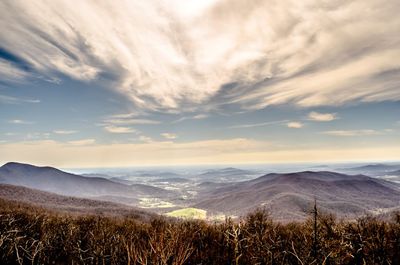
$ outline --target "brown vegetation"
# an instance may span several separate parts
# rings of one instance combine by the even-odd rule
[[[307,222],[283,224],[273,222],[264,211],[256,211],[237,223],[229,219],[222,223],[209,224],[203,221],[180,221],[158,218],[148,221],[138,220],[132,217],[88,216],[62,214],[23,204],[0,200],[0,264],[177,264],[351,264],[400,264],[400,215],[391,222],[386,222],[369,217],[365,217],[353,222],[345,222],[337,221],[331,216],[318,215],[316,224],[311,216]]]

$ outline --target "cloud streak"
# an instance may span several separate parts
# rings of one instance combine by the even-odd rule
[[[69,141],[68,144],[74,146],[81,146],[92,145],[96,143],[95,139],[80,139],[82,140]]]
[[[42,102],[38,99],[30,99],[18,98],[10,96],[2,95],[0,93],[0,103],[7,104],[14,104],[31,103],[39,103]]]
[[[229,128],[234,129],[250,128],[257,127],[269,126],[270,125],[283,124],[289,122],[288,120],[279,120],[277,121],[272,121],[260,123],[247,124],[237,125],[229,127]]]
[[[109,87],[124,95],[138,107],[148,110],[169,110],[177,112],[187,109],[202,108],[208,105],[239,104],[246,109],[257,109],[276,104],[291,104],[303,107],[389,100],[400,100],[400,36],[398,32],[400,25],[400,7],[396,0],[381,1],[375,0],[336,1],[323,2],[315,0],[300,1],[234,0],[195,1],[191,0],[156,1],[72,1],[62,0],[29,2],[29,1],[8,0],[0,2],[0,47],[12,54],[16,54],[29,68],[42,75],[52,77],[62,74],[78,80],[109,82]],[[31,74],[4,58],[0,58],[0,77],[5,80],[20,80]]]
[[[171,140],[176,139],[178,137],[177,134],[171,133],[161,133],[161,137],[162,136],[166,139]]]
[[[299,129],[305,126],[304,125],[304,124],[300,122],[288,122],[287,125],[288,128]]]
[[[332,121],[338,119],[337,115],[334,113],[321,113],[313,111],[308,114],[308,119],[313,121],[326,122]]]
[[[34,124],[35,123],[31,121],[27,121],[18,119],[12,119],[14,120],[9,120],[8,123],[13,124],[28,125]]]
[[[127,127],[116,126],[110,125],[111,126],[106,126],[105,125],[104,130],[110,133],[116,133],[120,134],[131,133],[135,133],[136,131],[137,130]]]
[[[74,134],[78,132],[79,131],[71,130],[54,130],[53,133],[61,135],[65,135]]]
[[[322,132],[323,134],[335,136],[349,137],[356,136],[365,136],[380,135],[389,133],[392,130],[379,130],[367,129],[364,129],[360,130],[338,130],[326,131]]]

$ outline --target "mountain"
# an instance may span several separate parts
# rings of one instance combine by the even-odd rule
[[[377,163],[378,164],[372,164],[356,167],[350,168],[350,170],[354,170],[361,171],[361,170],[368,171],[387,171],[395,169],[400,169],[400,165],[393,165]]]
[[[135,183],[132,181],[128,180],[118,177],[112,177],[108,179],[114,182],[123,184],[128,185],[132,185]]]
[[[152,180],[151,182],[158,183],[186,183],[190,182],[190,180],[186,178],[178,177],[173,177],[169,178],[161,178]]]
[[[245,180],[249,178],[249,176],[253,176],[257,174],[256,173],[252,171],[239,169],[230,167],[227,168],[218,169],[214,169],[208,170],[198,175],[197,174],[197,179],[202,182],[225,182],[229,181],[229,182]]]
[[[378,175],[380,176],[376,176],[376,178],[383,179],[387,181],[393,182],[399,184],[400,184],[400,170],[395,170],[397,171],[386,172],[383,174]]]
[[[397,171],[392,171],[387,173],[387,175],[389,175],[400,176],[400,170],[395,170]]]
[[[398,164],[386,164],[378,163],[376,164],[371,164],[355,167],[338,169],[338,171],[345,173],[362,174],[368,175],[371,176],[380,176],[388,174],[390,172],[396,171],[400,170],[400,165]]]
[[[367,213],[398,206],[400,201],[400,189],[396,184],[362,175],[349,175],[325,171],[318,172],[307,171],[285,174],[268,174],[253,180],[230,184],[204,192],[199,196],[203,198],[193,207],[209,210],[207,211],[218,213],[222,212],[229,215],[242,215],[258,207],[265,207],[271,214],[274,219],[283,221],[294,220],[300,220],[306,218],[312,208],[315,197],[320,211],[333,213],[340,217],[351,218]]]
[[[50,167],[39,167],[27,164],[11,162],[0,167],[0,183],[22,186],[55,193],[68,196],[87,197],[112,196],[120,196],[130,198],[136,198],[140,196],[155,196],[167,196],[171,193],[163,189],[145,185],[133,184],[135,185],[128,185],[111,181],[107,179],[99,177],[86,177],[69,173]]]
[[[136,216],[142,218],[146,218],[154,215],[141,210],[136,209],[125,205],[115,203],[82,198],[64,196],[53,193],[32,189],[20,186],[16,186],[7,184],[0,184],[0,198],[6,201],[24,203],[35,206],[39,206],[49,210],[72,213],[85,214],[98,214],[122,216],[123,215]]]
[[[184,176],[178,173],[166,171],[152,170],[146,170],[144,171],[135,171],[133,174],[133,176],[137,177],[154,178],[169,178],[182,177]]]

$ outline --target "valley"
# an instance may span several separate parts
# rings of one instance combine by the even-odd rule
[[[400,202],[400,188],[398,172],[400,165],[380,165],[376,164],[344,168],[339,165],[329,166],[308,166],[293,168],[300,171],[289,173],[282,173],[290,168],[272,168],[268,171],[281,172],[262,174],[269,169],[261,168],[243,169],[230,167],[212,168],[184,168],[164,170],[140,169],[93,170],[85,173],[80,173],[75,170],[71,173],[50,167],[39,167],[31,165],[11,162],[0,167],[0,197],[4,199],[16,200],[37,205],[51,209],[57,208],[74,212],[101,212],[106,214],[125,213],[131,210],[182,218],[196,218],[213,221],[223,220],[227,217],[236,218],[243,216],[257,209],[265,209],[273,219],[281,222],[302,221],[308,218],[315,201],[322,212],[335,214],[338,218],[352,220],[362,215],[385,216],[396,210]]]

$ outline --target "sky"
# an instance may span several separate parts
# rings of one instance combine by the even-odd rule
[[[132,1],[5,0],[0,2],[0,163],[15,161],[62,167],[112,167],[156,165],[228,164],[369,161],[400,161],[400,6],[397,0],[328,0],[306,0],[302,1],[280,0],[162,0]]]

